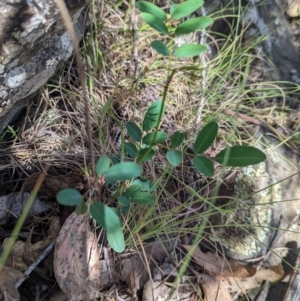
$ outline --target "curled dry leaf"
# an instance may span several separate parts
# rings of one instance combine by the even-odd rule
[[[220,281],[216,279],[209,275],[198,274],[197,276],[197,280],[200,286],[202,287],[204,295],[204,301],[232,301],[232,298],[227,288],[223,285],[223,281]]]
[[[113,284],[111,265],[109,261],[99,260],[99,250],[96,237],[90,230],[89,221],[89,215],[77,215],[74,211],[66,220],[57,239],[54,256],[54,269],[56,279],[61,289],[66,293],[69,301],[74,301],[85,300],[83,301],[93,300],[98,297],[100,290],[105,287]]]
[[[36,260],[45,249],[55,240],[59,233],[60,229],[60,224],[59,217],[53,217],[51,220],[49,229],[47,234],[44,239],[33,244],[31,242],[31,235],[29,235],[26,242],[21,241],[17,241],[14,245],[12,249],[6,262],[6,265],[20,271],[25,271],[29,265],[36,261]],[[9,238],[6,238],[3,243],[3,248],[5,248]]]
[[[255,274],[256,270],[255,268],[248,266],[241,266],[238,262],[231,260],[226,259],[219,255],[209,252],[205,253],[201,251],[199,247],[196,247],[192,255],[192,256],[196,263],[205,269],[206,271],[212,275],[218,275],[236,277],[240,278],[244,278],[249,277]],[[182,245],[187,251],[191,250],[192,246],[188,245]]]
[[[20,296],[15,284],[18,280],[25,279],[26,277],[24,274],[12,268],[4,266],[0,272],[0,289],[1,293],[4,297],[4,300],[13,301],[18,301],[20,300]]]
[[[267,280],[271,282],[276,282],[280,280],[284,274],[284,272],[281,263],[280,265],[268,269],[262,270],[257,271],[255,275],[251,277],[249,277],[245,279],[241,279],[233,277],[227,277],[226,279],[227,281],[222,282],[224,286],[229,292],[233,293],[241,291],[245,292],[244,291],[258,287],[260,287],[263,281]]]
[[[142,259],[140,254],[135,254],[130,257],[131,258],[122,259],[115,267],[115,271],[120,277],[122,281],[126,282],[126,283],[131,291],[135,294],[136,291],[142,288],[149,277],[148,278],[150,272],[152,271],[147,271],[146,265]],[[150,268],[152,268],[152,265],[150,261]]]

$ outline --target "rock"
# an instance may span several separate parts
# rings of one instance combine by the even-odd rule
[[[72,54],[73,48],[68,35],[65,30],[58,10],[55,5],[54,1],[38,0],[27,1],[25,0],[15,0],[9,1],[5,0],[1,2],[0,19],[0,134],[8,122],[20,111],[17,107],[23,107],[27,97],[45,84],[54,73],[58,66],[67,60]],[[73,21],[78,39],[82,39],[85,29],[85,23],[84,8],[89,0],[67,0],[66,3]],[[11,108],[16,108],[15,112],[9,113]]]
[[[249,260],[254,261],[267,253],[271,245],[273,252],[268,260],[270,267],[280,263],[284,254],[280,252],[285,249],[286,243],[294,241],[300,246],[300,237],[296,232],[300,230],[298,223],[297,217],[300,213],[300,156],[269,134],[261,130],[255,137],[260,140],[260,147],[264,150],[267,155],[267,160],[262,163],[242,168],[238,171],[233,182],[229,184],[233,189],[232,196],[235,200],[222,209],[226,209],[223,215],[219,214],[212,219],[213,224],[223,225],[214,229],[212,239],[219,242],[224,246],[226,255],[231,258],[237,260]],[[276,254],[278,249],[278,257]]]

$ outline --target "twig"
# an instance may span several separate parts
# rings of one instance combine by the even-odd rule
[[[34,263],[32,263],[24,273],[24,274],[28,276],[37,266],[52,250],[54,247],[56,242],[56,238],[44,251],[37,259]],[[16,282],[15,287],[17,288],[22,284],[25,279],[21,279]]]
[[[137,28],[136,23],[135,6],[136,2],[137,1],[133,0],[131,2],[131,23],[133,39],[133,54],[135,66],[135,78],[137,79],[139,75],[139,64],[138,55],[137,36]]]
[[[89,147],[91,155],[91,162],[92,176],[94,177],[96,176],[95,167],[95,159],[94,155],[92,135],[91,130],[91,126],[89,110],[89,101],[87,95],[87,91],[86,87],[85,80],[84,66],[81,59],[79,51],[79,46],[71,18],[65,3],[63,0],[55,0],[56,5],[60,13],[65,27],[69,35],[74,48],[75,59],[78,71],[79,79],[82,89],[83,93],[83,97],[85,104],[86,131],[88,139]]]
[[[202,77],[201,94],[200,103],[197,111],[196,128],[199,128],[201,123],[202,115],[202,111],[205,104],[206,98],[205,100],[206,84],[207,76],[206,78],[207,73],[206,71],[207,67],[207,63],[206,58],[204,54],[201,54],[200,57],[201,61],[203,65],[202,73]],[[200,44],[203,45],[205,44],[206,40],[206,32],[204,28],[201,33]],[[201,7],[202,16],[206,16],[206,12],[203,4]]]

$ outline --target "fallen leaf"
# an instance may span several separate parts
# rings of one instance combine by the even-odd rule
[[[57,239],[54,255],[54,265],[55,277],[60,287],[68,297],[68,301],[93,300],[100,296],[100,290],[113,284],[113,275],[110,260],[100,260],[99,257],[100,252],[98,247],[98,243],[95,235],[91,232],[89,224],[89,214],[77,215],[74,211],[66,220]]]
[[[122,259],[115,267],[115,272],[120,275],[121,280],[124,281],[132,292],[135,292],[140,289],[144,287],[145,282],[147,281],[149,277],[149,273],[147,269],[146,265],[142,259],[140,254],[134,254],[128,258]],[[151,261],[149,264],[152,266]]]
[[[1,292],[4,296],[4,300],[13,301],[18,301],[20,300],[20,296],[15,284],[18,280],[25,279],[26,277],[24,274],[12,268],[6,266],[5,265],[0,272],[0,290]]]
[[[268,268],[270,269],[261,270],[257,271],[255,275],[254,276],[243,279],[241,279],[233,277],[226,277],[226,281],[221,282],[225,285],[223,286],[227,288],[229,292],[234,293],[240,291],[244,291],[258,287],[260,287],[263,281],[267,280],[271,282],[276,282],[280,280],[284,274],[284,272],[281,264],[276,267]]]
[[[249,277],[255,274],[256,270],[255,268],[248,266],[244,266],[235,261],[226,259],[219,255],[209,252],[203,253],[199,247],[196,247],[192,255],[192,257],[196,263],[205,269],[209,274],[214,275],[230,276],[233,277],[244,278]],[[191,250],[192,246],[188,245],[182,245],[187,251]]]
[[[228,288],[223,285],[223,281],[218,280],[209,275],[199,274],[197,276],[197,280],[200,286],[202,287],[204,295],[204,301],[232,301],[232,298],[228,290]]]
[[[18,218],[21,214],[25,205],[31,195],[27,192],[23,194],[23,200],[22,202],[21,192],[16,192],[18,193],[13,193],[0,197],[0,225],[6,224],[9,218],[14,217]],[[38,198],[36,198],[31,208],[28,216],[32,216],[40,214],[48,211],[53,209],[53,202],[43,202]]]
[[[50,226],[47,234],[44,239],[33,244],[30,241],[31,235],[26,242],[20,241],[16,241],[12,249],[6,262],[6,265],[20,271],[25,271],[31,263],[35,262],[36,260],[47,247],[55,240],[58,235],[60,230],[60,226],[59,217],[53,217],[50,222]],[[3,248],[5,248],[9,238],[6,238],[3,243]]]

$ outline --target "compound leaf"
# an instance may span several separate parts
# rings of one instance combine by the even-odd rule
[[[196,56],[206,51],[207,50],[205,46],[197,44],[184,44],[176,49],[173,54],[174,54],[174,56],[181,58],[192,57]]]
[[[81,195],[76,189],[72,188],[67,188],[60,190],[56,196],[56,198],[58,202],[59,203],[66,206],[75,206],[82,202],[83,200],[82,196]]]
[[[105,178],[112,181],[123,181],[132,179],[139,176],[142,172],[142,167],[138,164],[131,162],[122,162],[117,164],[110,167],[104,174]]]
[[[150,14],[154,16],[159,19],[159,20],[164,21],[167,19],[167,15],[166,14],[162,9],[155,5],[149,2],[143,1],[138,1],[136,4],[137,7],[141,12]]]
[[[144,21],[151,27],[158,31],[159,33],[167,35],[168,33],[168,29],[164,22],[158,18],[151,14],[147,13],[142,13],[141,16]]]
[[[196,154],[201,154],[211,146],[215,139],[217,135],[218,129],[218,125],[215,121],[211,121],[211,122],[204,126],[197,136],[196,140],[194,144],[194,150]]]
[[[193,159],[193,163],[195,167],[197,170],[198,171],[202,173],[207,177],[209,177],[213,176],[214,172],[214,167],[212,162],[209,158],[202,156],[198,156],[194,158]]]
[[[215,158],[216,161],[224,166],[230,166],[234,167],[239,166],[241,167],[256,164],[262,162],[266,159],[266,155],[261,151],[260,150],[250,146],[234,146],[232,147],[228,147],[217,154]]]
[[[178,150],[170,150],[172,151],[168,151],[166,154],[167,159],[170,164],[175,167],[179,165],[182,161],[182,156],[183,158],[182,152]]]

